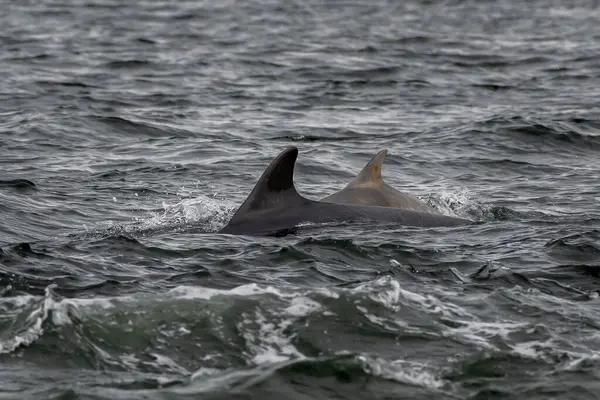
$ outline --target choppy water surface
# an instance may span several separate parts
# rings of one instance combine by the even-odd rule
[[[283,397],[292,399],[439,398],[596,398],[600,392],[600,307],[598,295],[600,248],[600,111],[600,8],[592,1],[344,1],[139,1],[2,1],[0,75],[0,399],[154,399]],[[371,226],[328,226],[278,238],[234,237],[216,234],[243,201],[269,162],[290,144],[300,148],[295,181],[302,194],[317,200],[343,187],[378,150],[389,149],[383,175],[390,184],[423,199],[443,213],[482,221],[474,226],[429,229]]]

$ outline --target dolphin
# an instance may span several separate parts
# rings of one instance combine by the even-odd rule
[[[295,231],[301,223],[351,223],[368,222],[393,223],[401,226],[434,227],[463,225],[472,223],[472,221],[460,218],[420,211],[398,208],[353,204],[334,203],[308,199],[299,194],[295,187],[293,177],[295,164],[298,154],[298,149],[292,146],[285,149],[267,167],[249,195],[228,222],[218,233],[228,234],[260,236],[273,235],[278,236]]]
[[[404,193],[387,184],[382,177],[382,166],[388,151],[385,149],[377,153],[352,181],[341,190],[319,200],[322,201],[336,203],[372,205],[388,207],[395,207],[433,213],[438,213],[432,208],[411,195]]]

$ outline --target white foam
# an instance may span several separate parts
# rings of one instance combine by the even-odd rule
[[[142,364],[142,360],[141,360],[136,356],[132,354],[124,354],[119,356],[120,361],[131,370],[136,370],[138,366],[138,365]],[[105,355],[104,360],[108,359],[109,355],[105,353]]]
[[[538,341],[530,341],[528,342],[524,342],[516,344],[512,348],[513,353],[517,354],[526,358],[536,359],[543,358],[543,353],[539,351],[542,342]]]
[[[179,332],[182,334],[186,335],[191,333],[191,331],[185,327],[184,326],[180,326],[179,328]]]
[[[234,383],[254,376],[258,373],[253,370],[232,370],[224,372],[216,369],[202,368],[191,375],[191,384],[184,386],[171,388],[170,391],[182,394],[193,394],[205,392],[211,392],[217,390],[222,390],[232,385]]]
[[[242,335],[246,341],[246,345],[253,354],[249,355],[253,363],[258,364],[275,363],[285,361],[291,358],[305,358],[305,356],[301,353],[292,345],[291,341],[294,335],[285,336],[284,331],[294,322],[289,319],[282,319],[278,323],[272,322],[268,322],[267,319],[260,310],[255,310],[253,318],[246,318],[252,322],[247,326],[243,326],[243,323],[238,324],[238,329],[244,333]],[[251,328],[255,324],[259,325],[257,332]]]
[[[445,317],[460,316],[470,316],[471,314],[461,307],[455,304],[441,300],[432,294],[421,294],[402,288],[399,282],[390,276],[386,276],[358,286],[350,291],[354,293],[363,293],[373,300],[383,305],[387,308],[393,311],[399,311],[403,305],[409,305],[431,314],[437,314]]]
[[[366,356],[358,356],[357,359],[363,365],[363,369],[368,373],[375,376],[393,380],[399,382],[422,387],[435,390],[440,390],[445,383],[431,371],[427,371],[427,366],[419,363],[402,360],[398,360],[390,362],[380,358],[373,358]]]
[[[42,324],[51,314],[54,325],[68,325],[74,314],[87,315],[91,312],[104,311],[126,303],[155,302],[167,299],[215,300],[215,297],[260,297],[261,301],[255,308],[247,311],[239,316],[237,327],[246,343],[248,363],[260,365],[277,363],[305,357],[294,345],[293,327],[297,320],[316,314],[323,315],[334,315],[319,299],[324,297],[334,299],[347,294],[353,298],[357,311],[372,323],[391,331],[408,331],[414,329],[402,317],[401,308],[407,308],[431,316],[431,323],[435,329],[431,334],[454,338],[485,349],[494,348],[493,341],[499,338],[509,343],[512,332],[527,332],[535,327],[523,321],[515,321],[472,314],[456,303],[482,304],[492,295],[478,293],[469,295],[437,285],[431,285],[426,294],[410,290],[389,275],[351,288],[325,288],[313,289],[283,288],[253,283],[243,285],[230,289],[215,289],[202,287],[180,286],[161,294],[125,296],[108,298],[54,300],[48,289],[45,297],[21,296],[0,299],[0,310],[25,307],[34,303],[40,303],[28,318],[26,328],[12,339],[0,342],[0,352],[9,353],[15,350],[18,346],[31,344],[43,334]],[[521,298],[517,300],[531,304],[534,296],[536,305],[541,304],[572,318],[597,315],[595,301],[585,303],[568,301],[535,291],[526,291],[522,289],[509,289],[508,293]],[[542,357],[544,352],[540,352],[540,343],[534,341],[517,344],[512,351],[528,357]],[[176,336],[190,333],[186,326],[175,326],[165,334]],[[398,372],[393,368],[385,369],[389,373],[408,374],[404,364]],[[571,355],[575,359],[586,357],[585,352],[578,350]],[[383,314],[380,306],[368,307],[365,297],[384,307]],[[141,360],[124,357],[121,361],[133,363],[134,368]],[[429,378],[408,375],[401,379],[413,380]],[[157,359],[158,365],[166,365],[170,360]],[[443,317],[453,322],[450,326],[443,322]],[[107,362],[110,356],[103,353]],[[215,316],[215,321],[219,321],[220,316]],[[176,364],[171,364],[171,368],[177,368]],[[417,333],[422,328],[414,328]]]
[[[476,320],[463,320],[459,321],[463,326],[456,328],[449,328],[444,332],[444,336],[458,336],[468,340],[473,344],[475,344],[483,348],[492,349],[496,349],[496,347],[490,343],[489,339],[493,338],[498,336],[507,341],[509,335],[513,332],[528,326],[530,324],[509,321],[489,322],[484,322]]]
[[[197,286],[191,286],[181,285],[169,290],[166,296],[174,297],[178,299],[198,299],[209,300],[216,296],[229,296],[249,297],[261,295],[272,295],[277,298],[284,299],[293,299],[305,297],[305,300],[296,300],[297,302],[308,301],[308,295],[319,295],[335,299],[339,298],[340,292],[334,289],[324,288],[306,289],[302,290],[290,286],[285,289],[276,287],[269,285],[259,285],[255,283],[250,283],[235,287],[231,289],[216,289]],[[309,304],[306,304],[307,307],[313,307]]]
[[[363,294],[382,305],[387,309],[394,312],[392,316],[403,307],[407,307],[438,317],[431,320],[439,331],[438,334],[444,337],[453,337],[476,345],[482,348],[496,348],[491,344],[491,339],[499,337],[508,341],[510,333],[529,328],[530,323],[500,319],[488,322],[480,320],[478,316],[470,312],[456,303],[455,299],[478,303],[486,300],[480,294],[476,294],[473,299],[467,298],[464,294],[457,291],[451,292],[444,288],[432,287],[428,290],[428,294],[417,293],[401,287],[400,283],[389,275],[370,282],[360,285],[353,289],[348,290],[354,294]],[[361,305],[357,305],[357,310],[363,314],[371,322],[390,330],[410,330],[410,325],[403,321],[400,315],[396,318],[388,316],[383,317]],[[442,319],[453,321],[452,327],[445,324]]]
[[[26,327],[23,331],[18,333],[11,339],[0,341],[0,353],[11,353],[21,346],[28,346],[40,338],[44,332],[43,325],[50,315],[53,323],[56,326],[72,324],[70,314],[77,314],[81,313],[81,309],[85,307],[88,314],[90,310],[100,309],[105,310],[114,307],[115,298],[73,299],[63,299],[59,301],[55,300],[52,291],[55,285],[51,285],[46,288],[44,297],[24,295],[0,299],[0,306],[3,302],[5,305],[10,304],[18,312],[29,305],[34,305],[34,309],[26,319],[24,323]],[[133,300],[133,297],[121,297],[120,301]],[[95,349],[100,352],[100,348]],[[107,358],[110,356],[106,354]]]
[[[190,378],[192,381],[201,378],[213,376],[221,373],[223,371],[221,370],[216,368],[212,368],[202,367],[201,368],[197,370],[192,374]]]
[[[18,309],[23,307],[39,298],[31,295],[18,295],[11,297],[4,297],[0,298],[0,309],[2,312],[6,312],[10,309]]]
[[[302,296],[293,298],[289,307],[284,310],[287,314],[297,317],[306,316],[317,311],[321,310],[322,306],[318,303],[314,301],[307,297]]]
[[[186,286],[182,285],[169,290],[168,294],[179,299],[200,299],[209,300],[215,296],[233,296],[248,297],[263,294],[272,294],[278,297],[293,297],[293,294],[286,294],[279,290],[271,286],[262,287],[255,283],[251,283],[249,284],[243,285],[230,289],[216,289],[201,287]]]
[[[48,317],[49,311],[55,307],[55,304],[51,297],[51,293],[50,288],[47,288],[43,300],[38,308],[35,308],[27,318],[25,323],[27,327],[21,332],[17,334],[11,339],[0,341],[0,354],[6,354],[11,353],[21,346],[28,346],[41,337],[44,333],[43,324]],[[23,303],[25,305],[35,299],[33,296],[29,297],[30,301]],[[23,302],[23,296],[19,296],[19,300],[16,302]]]
[[[369,321],[386,329],[391,331],[395,330],[399,328],[409,328],[408,324],[401,320],[397,319],[393,321],[389,321],[388,319],[379,317],[370,313],[367,308],[360,306],[356,306],[357,310],[361,312]],[[394,322],[395,326],[391,326],[390,322]]]
[[[165,366],[172,371],[178,373],[185,375],[189,375],[189,372],[183,367],[178,364],[167,356],[156,353],[150,353],[150,355],[156,359],[156,365]]]

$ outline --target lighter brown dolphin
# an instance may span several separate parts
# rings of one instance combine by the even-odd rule
[[[331,195],[321,199],[321,201],[334,203],[347,204],[356,204],[399,208],[434,213],[438,213],[437,211],[410,195],[402,192],[392,187],[385,182],[382,177],[382,166],[388,151],[385,149],[376,154],[371,160],[349,184],[343,189]]]

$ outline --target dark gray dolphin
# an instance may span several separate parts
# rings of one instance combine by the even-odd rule
[[[416,198],[400,191],[387,184],[382,177],[382,166],[388,151],[385,149],[376,154],[352,181],[343,189],[331,195],[321,199],[321,201],[334,203],[353,204],[358,204],[401,208],[433,213],[438,213],[433,208],[427,205]]]
[[[277,235],[292,231],[302,223],[327,223],[378,222],[393,223],[398,225],[424,227],[453,226],[468,224],[473,221],[438,214],[397,208],[350,204],[342,204],[310,200],[300,195],[294,186],[293,175],[298,152],[297,147],[289,147],[279,154],[265,170],[252,191],[227,224],[218,233],[245,235]]]

